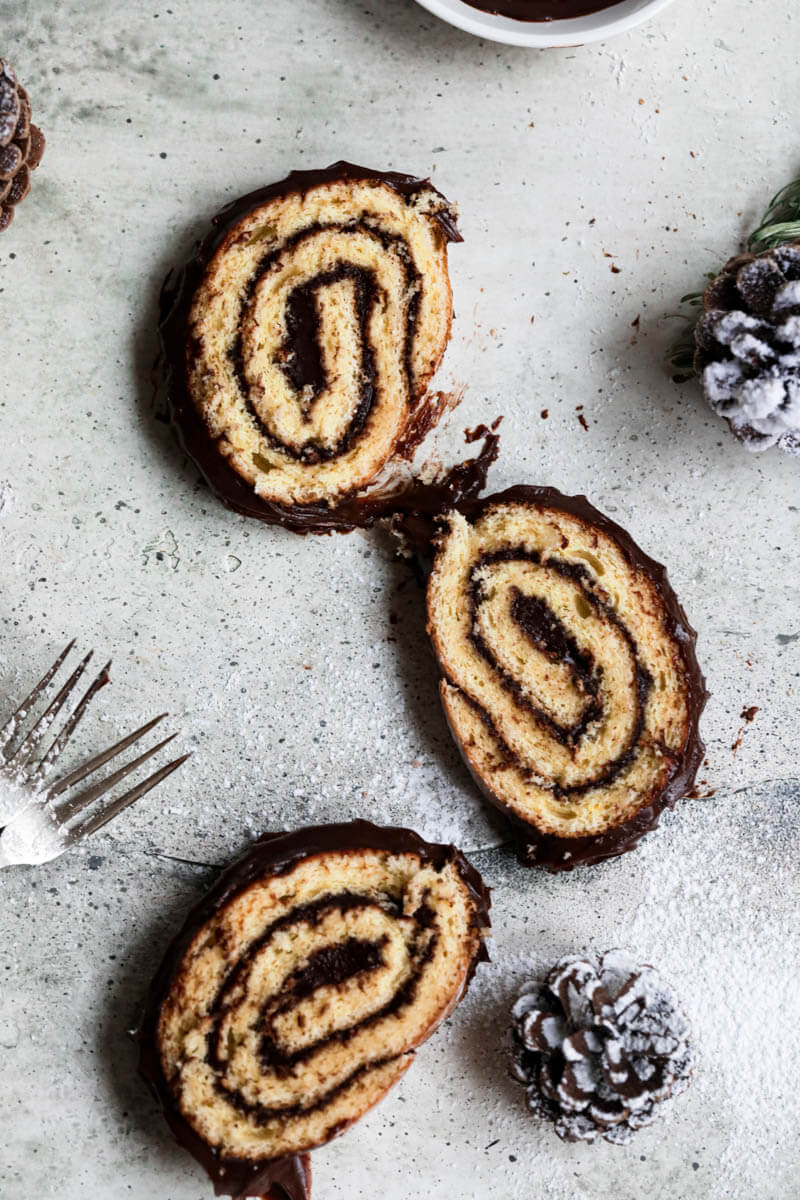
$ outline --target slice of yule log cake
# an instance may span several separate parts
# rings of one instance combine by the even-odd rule
[[[299,531],[331,532],[368,524],[392,511],[389,499],[409,457],[454,398],[444,393],[426,393],[450,338],[453,310],[447,258],[447,243],[460,240],[453,206],[425,179],[338,162],[325,169],[303,171],[234,201],[214,218],[212,231],[177,278],[168,280],[163,293],[161,330],[172,420],[182,444],[219,498],[235,511]]]
[[[411,831],[358,821],[266,836],[224,874],[207,897],[195,908],[169,949],[153,982],[141,1031],[141,1071],[154,1090],[175,1137],[207,1168],[218,1195],[302,1200],[309,1194],[308,1152],[339,1135],[383,1097],[413,1063],[415,1050],[453,1010],[464,994],[478,963],[487,959],[484,940],[489,931],[489,894],[477,872],[454,846],[428,844]]]
[[[695,634],[669,584],[663,567],[646,556],[623,529],[596,510],[584,497],[567,497],[550,488],[518,486],[446,513],[441,522],[427,588],[428,630],[442,671],[441,695],[450,728],[480,789],[514,827],[522,861],[560,871],[629,851],[658,822],[661,812],[691,790],[704,750],[697,727],[708,694],[695,655]]]

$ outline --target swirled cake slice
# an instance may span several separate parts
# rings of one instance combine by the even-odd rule
[[[353,500],[412,452],[447,404],[423,399],[451,334],[452,303],[447,261],[447,241],[459,240],[452,207],[427,180],[338,163],[324,170],[297,172],[232,204],[215,218],[215,229],[189,264],[162,331],[171,371],[170,393],[174,420],[185,446],[223,501],[238,511],[298,529],[347,527],[359,521]]]
[[[188,920],[155,980],[144,1031],[142,1064],[178,1137],[202,1160],[226,1195],[261,1195],[279,1163],[329,1141],[374,1105],[410,1066],[416,1049],[460,1001],[480,957],[488,924],[488,895],[477,873],[454,847],[428,844],[409,831],[356,822],[264,838],[226,876]]]
[[[603,516],[582,497],[566,497],[549,488],[518,487],[446,514],[428,585],[429,632],[443,672],[441,695],[452,732],[483,792],[518,829],[526,862],[563,869],[620,853],[656,824],[662,809],[690,790],[703,752],[697,725],[707,695],[694,653],[694,635],[660,565],[644,555],[621,528]]]

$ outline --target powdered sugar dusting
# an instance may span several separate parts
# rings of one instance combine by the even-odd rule
[[[703,1058],[700,1086],[714,1108],[729,1112],[735,1127],[719,1159],[733,1196],[750,1196],[763,1182],[763,1161],[795,1136],[796,1122],[793,1110],[800,1056],[785,1036],[800,1020],[800,999],[796,967],[800,945],[799,926],[776,928],[771,914],[798,896],[796,855],[800,841],[795,787],[790,784],[757,795],[736,795],[712,804],[686,805],[668,818],[670,837],[681,857],[657,856],[653,845],[645,853],[646,888],[632,925],[630,939],[654,945],[680,979]]]
[[[797,785],[790,781],[713,799],[681,803],[633,854],[562,877],[520,868],[504,850],[472,855],[493,890],[492,964],[481,966],[463,1005],[424,1053],[432,1073],[403,1084],[404,1103],[398,1121],[409,1111],[420,1128],[435,1126],[438,1112],[452,1113],[453,1145],[440,1147],[442,1178],[451,1170],[474,1182],[467,1196],[530,1200],[531,1194],[557,1200],[593,1195],[633,1200],[662,1194],[664,1178],[673,1180],[673,1194],[715,1200],[792,1196],[797,1165],[795,1127],[798,1054],[790,1035],[800,1021],[796,963],[800,957],[800,929],[789,918],[799,902]],[[557,1138],[550,1123],[533,1119],[523,1089],[510,1076],[510,1012],[526,982],[543,980],[555,962],[567,955],[586,960],[615,943],[637,964],[650,963],[667,983],[691,1025],[695,1056],[692,1085],[629,1144],[565,1144]],[[347,1138],[336,1149],[336,1172],[347,1171]],[[541,996],[533,986],[517,1012],[533,1011]],[[560,1031],[542,1021],[541,1035],[550,1042]],[[470,1141],[469,1130],[486,1130],[481,1143]]]

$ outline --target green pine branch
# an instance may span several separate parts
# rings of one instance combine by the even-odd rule
[[[795,179],[775,195],[763,216],[761,224],[748,238],[748,250],[758,253],[774,248],[800,238],[800,179]]]
[[[677,319],[683,322],[683,327],[670,344],[664,360],[672,372],[675,382],[685,382],[695,376],[694,362],[695,350],[695,331],[701,310],[703,291],[685,294],[679,302],[689,310],[674,314]],[[706,276],[710,280],[716,276],[711,272]]]

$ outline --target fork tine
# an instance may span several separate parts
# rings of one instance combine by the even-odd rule
[[[90,774],[130,746],[166,717],[168,713],[162,713],[132,733],[128,735],[107,749],[94,756],[54,783],[47,791],[47,799],[51,800]]]
[[[93,655],[91,650],[79,664],[24,739],[13,756],[8,761],[8,765],[21,772],[30,766],[34,753],[82,675]],[[108,681],[108,667],[107,663],[90,687],[87,694],[87,702],[96,691]]]
[[[3,746],[3,753],[8,749],[8,745],[15,735],[21,722],[28,714],[31,709],[48,686],[68,655],[74,647],[76,639],[72,639],[49,669],[26,698],[8,720],[0,729],[0,742]]]
[[[177,737],[177,733],[166,738],[105,778],[77,795],[63,802],[55,808],[55,814],[59,822],[65,822],[87,807],[100,797],[110,790],[113,786],[135,770],[139,765],[155,755],[161,748]]]
[[[151,776],[118,799],[110,804],[98,814],[84,822],[70,831],[70,839],[75,841],[88,837],[144,795],[180,766],[192,755],[190,751],[158,770]]]
[[[110,659],[92,682],[75,708],[62,729],[33,773],[32,782],[39,782],[47,775],[65,747],[94,696],[109,680],[109,669],[111,665]]]

